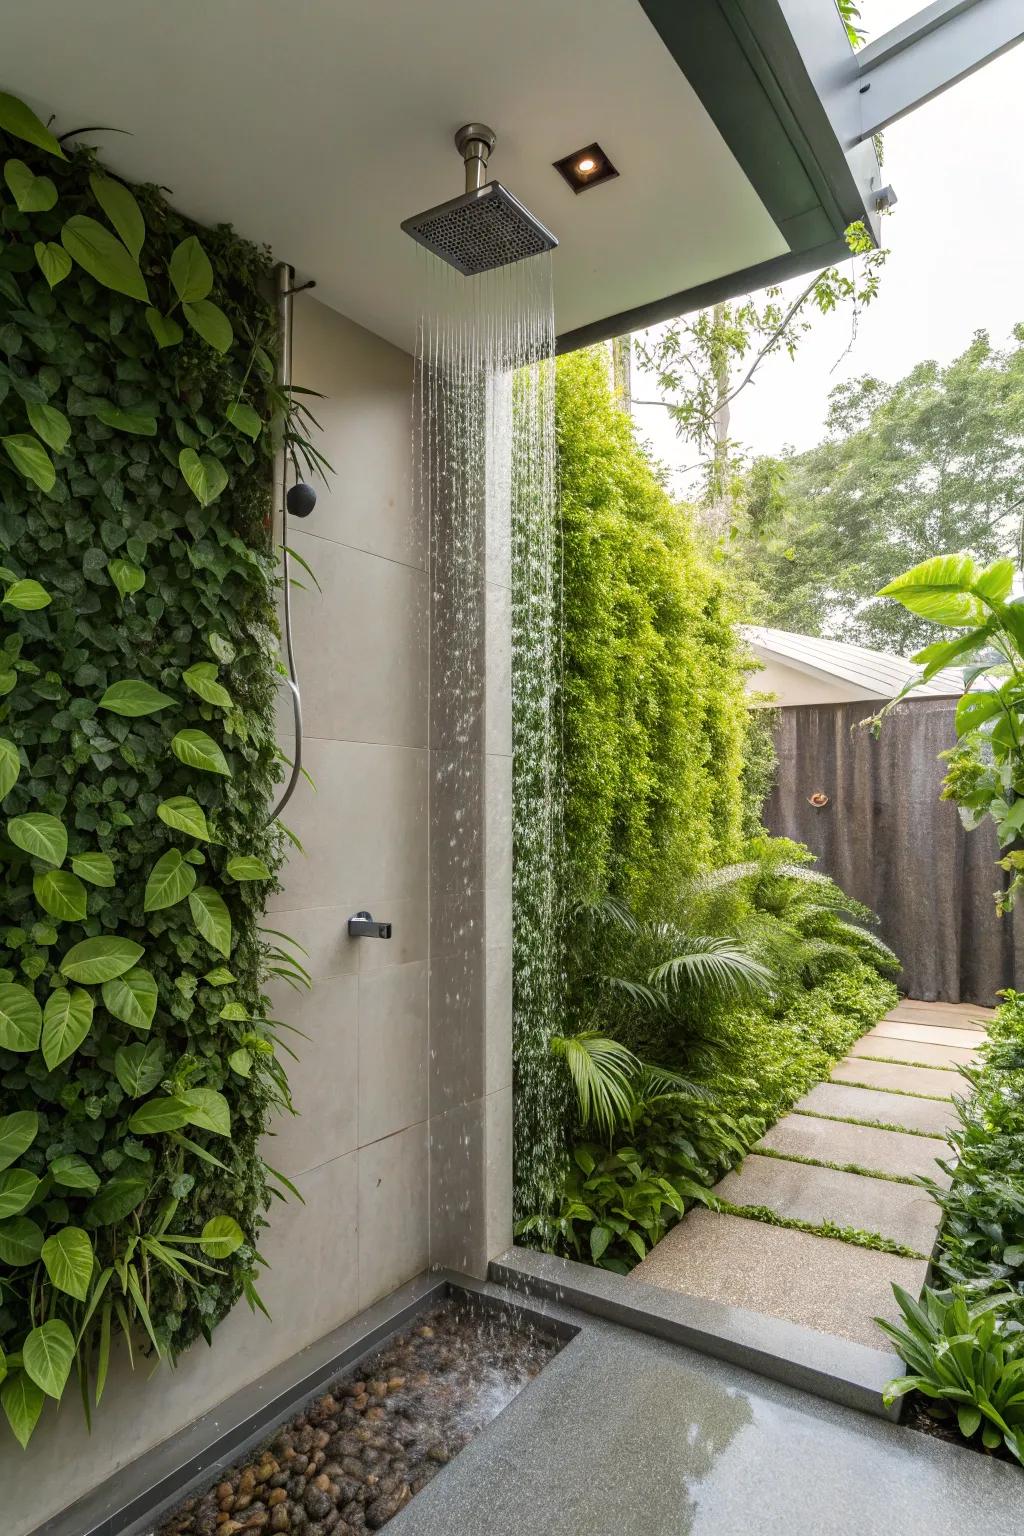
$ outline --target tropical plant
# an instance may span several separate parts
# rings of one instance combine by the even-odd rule
[[[994,823],[1000,847],[1011,849],[999,863],[1012,876],[1006,889],[995,892],[999,912],[1011,910],[1024,879],[1024,850],[1010,846],[1024,839],[1024,599],[1013,597],[1016,562],[1004,557],[982,568],[967,553],[935,556],[891,581],[879,592],[932,624],[957,631],[953,638],[935,641],[913,656],[922,670],[871,722],[877,733],[885,716],[902,698],[948,666],[965,667],[966,690],[955,708],[956,747],[951,753],[942,796],[956,801],[965,825],[973,829],[988,817]]]
[[[113,1335],[171,1358],[214,1327],[242,1294],[257,1309],[258,1240],[271,1196],[291,1187],[259,1153],[271,1110],[290,1107],[280,1031],[261,989],[270,975],[301,985],[306,975],[290,944],[258,926],[282,860],[282,832],[265,824],[279,765],[274,733],[276,564],[266,527],[273,439],[292,437],[293,408],[273,383],[273,314],[260,294],[268,259],[224,227],[199,233],[151,188],[132,188],[102,170],[89,148],[71,148],[14,97],[0,93],[0,141],[6,187],[0,255],[0,529],[3,636],[0,640],[0,891],[4,913],[0,951],[0,1401],[15,1437],[26,1444],[48,1398],[59,1399],[74,1368],[86,1406],[102,1397]]]
[[[909,1392],[918,1392],[928,1399],[936,1414],[955,1412],[959,1430],[968,1440],[980,1431],[983,1446],[990,1451],[1003,1445],[1024,1465],[1024,1330],[1001,1331],[1001,1300],[989,1298],[971,1306],[957,1291],[937,1291],[925,1287],[919,1304],[898,1284],[892,1287],[905,1322],[901,1327],[878,1317],[876,1321],[896,1347],[911,1372],[888,1383],[882,1395],[887,1406]]]

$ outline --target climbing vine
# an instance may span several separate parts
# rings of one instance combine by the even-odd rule
[[[271,1109],[290,1107],[277,1030],[261,988],[271,973],[301,985],[303,969],[260,919],[282,861],[281,833],[264,825],[280,767],[273,731],[276,566],[269,531],[270,459],[286,406],[273,382],[274,313],[260,293],[269,258],[224,227],[196,232],[152,187],[131,188],[102,169],[91,149],[62,142],[18,99],[0,93],[0,902],[0,1401],[13,1434],[25,1445],[48,1398],[59,1399],[76,1369],[87,1409],[102,1398],[113,1336],[169,1357],[215,1326],[240,1296],[262,1307],[254,1281],[264,1213],[283,1180],[264,1165],[259,1146]]]

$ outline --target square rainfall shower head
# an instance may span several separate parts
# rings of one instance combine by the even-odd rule
[[[499,181],[491,181],[403,222],[401,228],[420,244],[466,275],[476,275],[554,249],[559,241]]]

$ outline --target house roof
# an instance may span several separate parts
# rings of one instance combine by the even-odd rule
[[[839,680],[858,689],[864,698],[891,699],[922,670],[913,663],[896,655],[826,638],[809,636],[761,626],[743,625],[739,629],[759,660],[780,662],[819,680]],[[958,696],[965,690],[961,670],[947,667],[917,689],[910,697],[943,697]]]

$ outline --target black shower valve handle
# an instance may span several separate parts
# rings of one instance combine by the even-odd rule
[[[392,922],[376,922],[369,911],[361,910],[348,919],[348,933],[350,937],[364,937],[384,939],[392,939]]]

